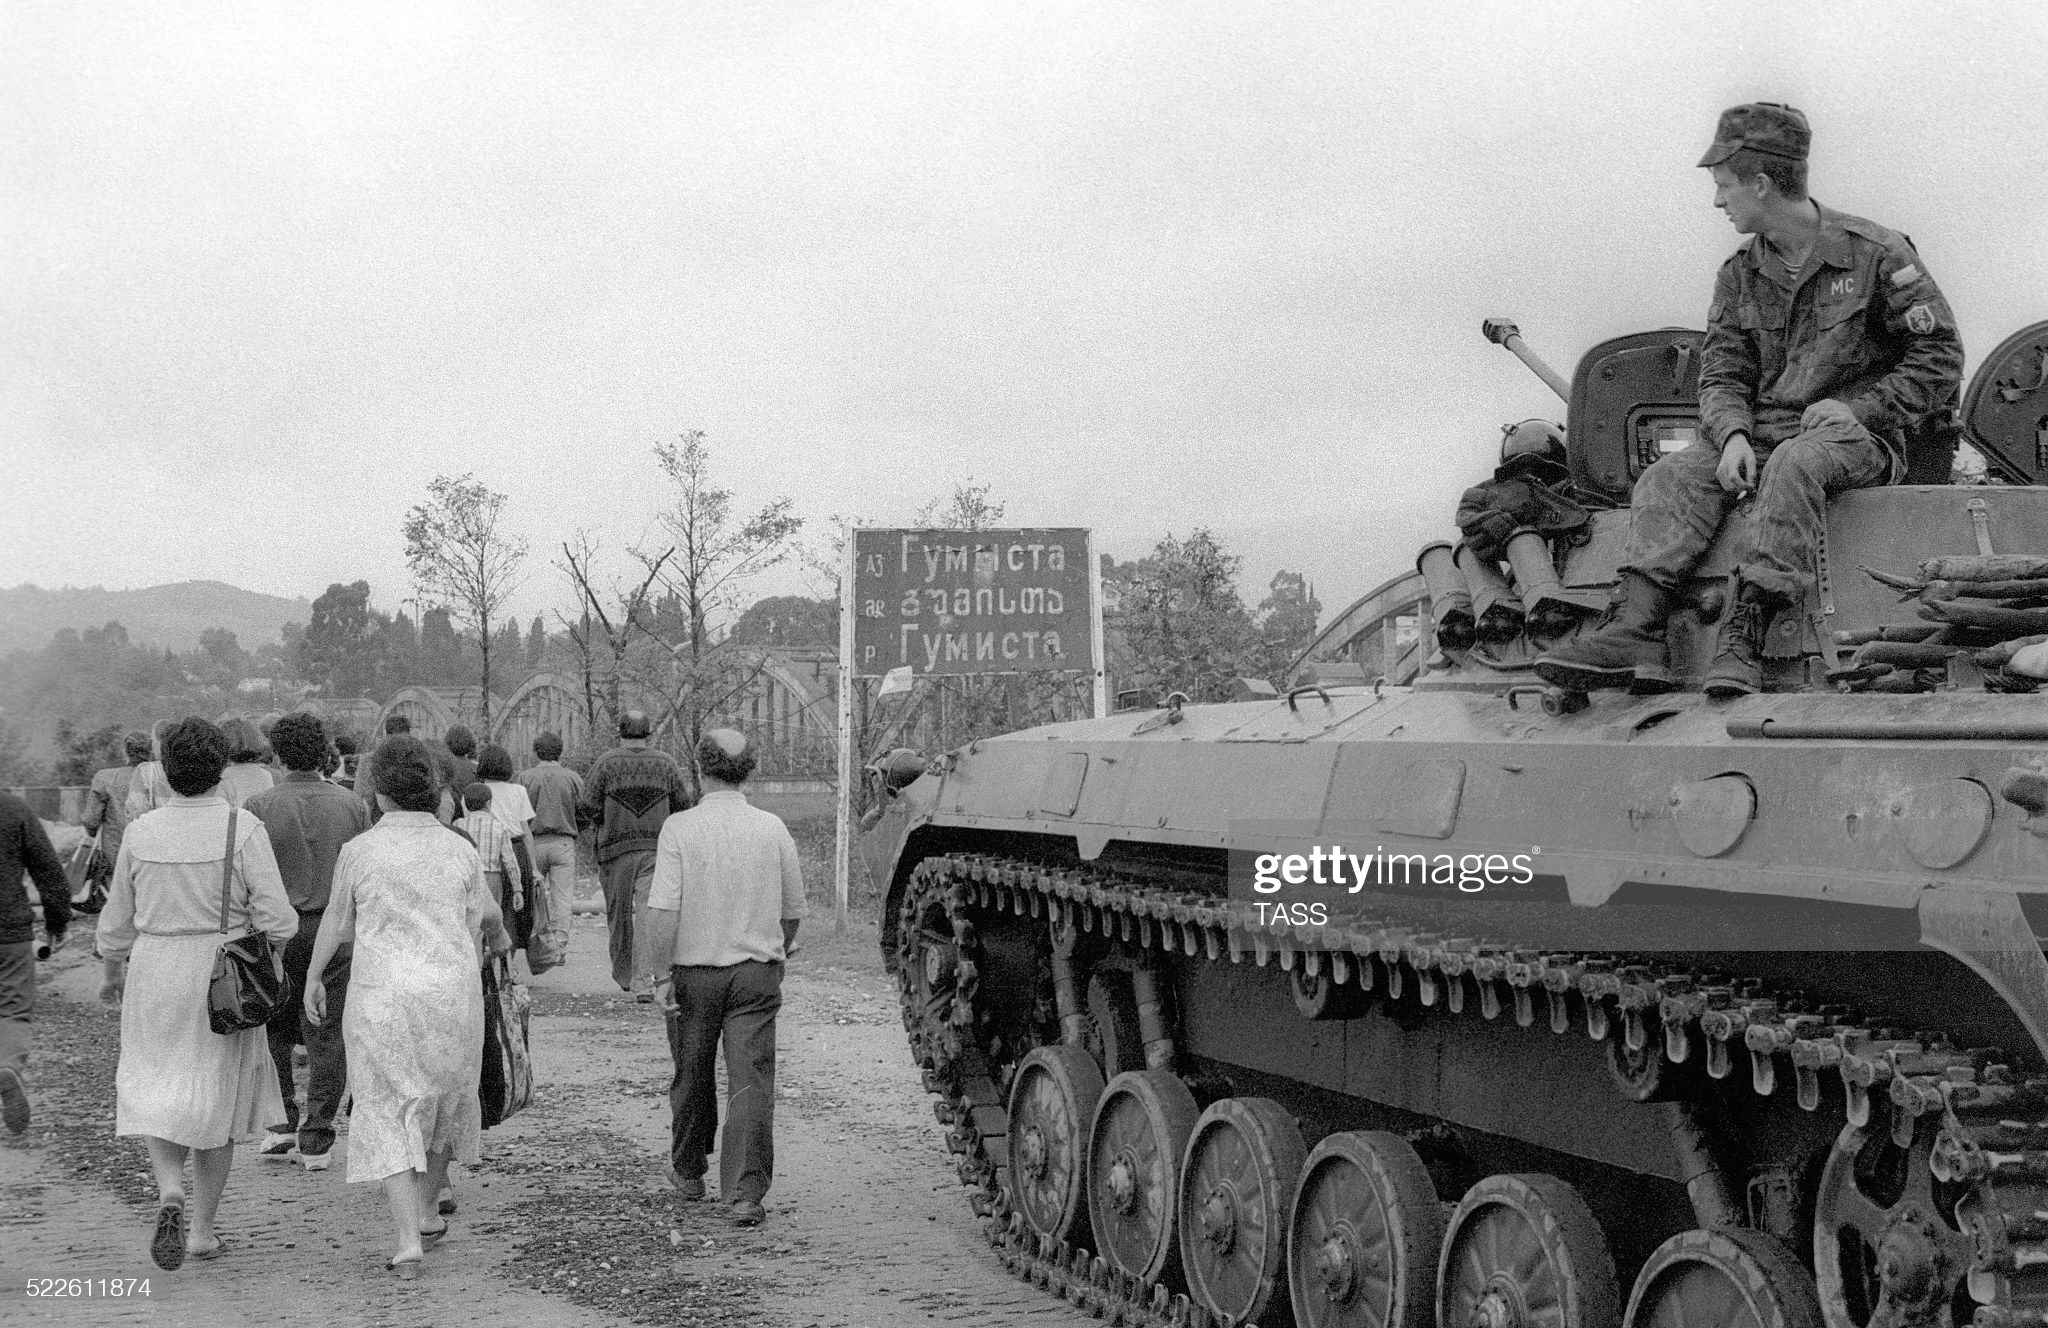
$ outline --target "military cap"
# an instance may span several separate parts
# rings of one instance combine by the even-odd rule
[[[1808,156],[1811,134],[1806,117],[1798,109],[1779,103],[1758,102],[1742,104],[1724,111],[1719,120],[1714,141],[1698,163],[1701,168],[1718,165],[1739,150],[1747,149],[1803,162]]]

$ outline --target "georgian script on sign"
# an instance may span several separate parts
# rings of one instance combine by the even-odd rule
[[[872,677],[906,665],[917,674],[1011,673],[1044,670],[1088,670],[1091,666],[1088,535],[1086,529],[1031,529],[970,531],[861,529],[855,532],[855,672]]]

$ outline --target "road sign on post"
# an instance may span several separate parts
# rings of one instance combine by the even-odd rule
[[[1075,528],[974,531],[865,529],[854,532],[854,673],[860,677],[877,677],[907,666],[915,676],[997,674],[1055,671],[1095,672],[1098,648],[1090,531]]]
[[[845,926],[850,879],[851,786],[854,775],[853,689],[864,678],[883,678],[878,695],[909,690],[917,677],[1079,672],[1091,675],[1094,715],[1106,714],[1106,680],[1101,623],[1100,582],[1090,531],[1081,528],[980,530],[850,528],[847,532],[841,587],[839,781],[835,877],[838,923]]]

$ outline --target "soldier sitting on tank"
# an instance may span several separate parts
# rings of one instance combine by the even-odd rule
[[[1653,693],[1675,685],[1665,658],[1665,626],[1683,586],[1739,498],[1755,489],[1757,510],[1734,554],[1737,586],[1703,687],[1722,699],[1760,691],[1764,635],[1775,612],[1802,603],[1810,586],[1827,495],[1899,481],[1905,437],[1952,398],[1959,385],[1963,353],[1950,308],[1906,236],[1818,204],[1805,191],[1810,130],[1802,112],[1776,103],[1752,103],[1726,110],[1700,166],[1712,169],[1715,203],[1739,232],[1755,236],[1724,263],[1716,280],[1698,377],[1702,440],[1649,466],[1634,486],[1631,535],[1610,617],[1598,630],[1548,651],[1534,665],[1547,682],[1577,690],[1622,687]]]

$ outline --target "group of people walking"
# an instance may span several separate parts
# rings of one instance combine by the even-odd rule
[[[325,1171],[348,1099],[347,1180],[383,1183],[396,1237],[387,1268],[410,1280],[456,1211],[448,1167],[479,1161],[486,957],[524,946],[534,972],[565,957],[579,827],[593,827],[609,917],[613,980],[663,1011],[673,1060],[670,1177],[685,1200],[701,1199],[719,1120],[713,1065],[722,1040],[730,1079],[720,1195],[739,1224],[759,1223],[773,1167],[774,1029],[783,965],[805,907],[794,842],[779,818],[748,805],[740,789],[755,761],[741,733],[708,732],[696,753],[706,797],[700,806],[682,763],[649,745],[646,715],[626,712],[619,746],[598,759],[587,782],[562,764],[560,737],[543,733],[533,746],[538,763],[514,780],[509,755],[455,728],[434,746],[413,737],[400,717],[353,773],[318,716],[285,715],[264,738],[249,724],[187,718],[128,741],[129,764],[95,778],[85,819],[115,863],[96,930],[104,1000],[122,1011],[115,1134],[144,1139],[160,1196],[149,1250],[162,1268],[219,1257],[229,1244],[215,1224],[237,1142]],[[25,871],[41,899],[46,945],[61,946],[72,917],[67,881],[40,825],[21,801],[0,795],[0,1124],[17,1134],[29,1124],[26,1072],[34,978],[31,911],[20,883]],[[254,932],[281,946],[292,997],[263,1028],[220,1035],[208,1023],[208,985],[221,944]],[[308,1069],[303,1109],[294,1090],[293,1058],[303,1045]]]

